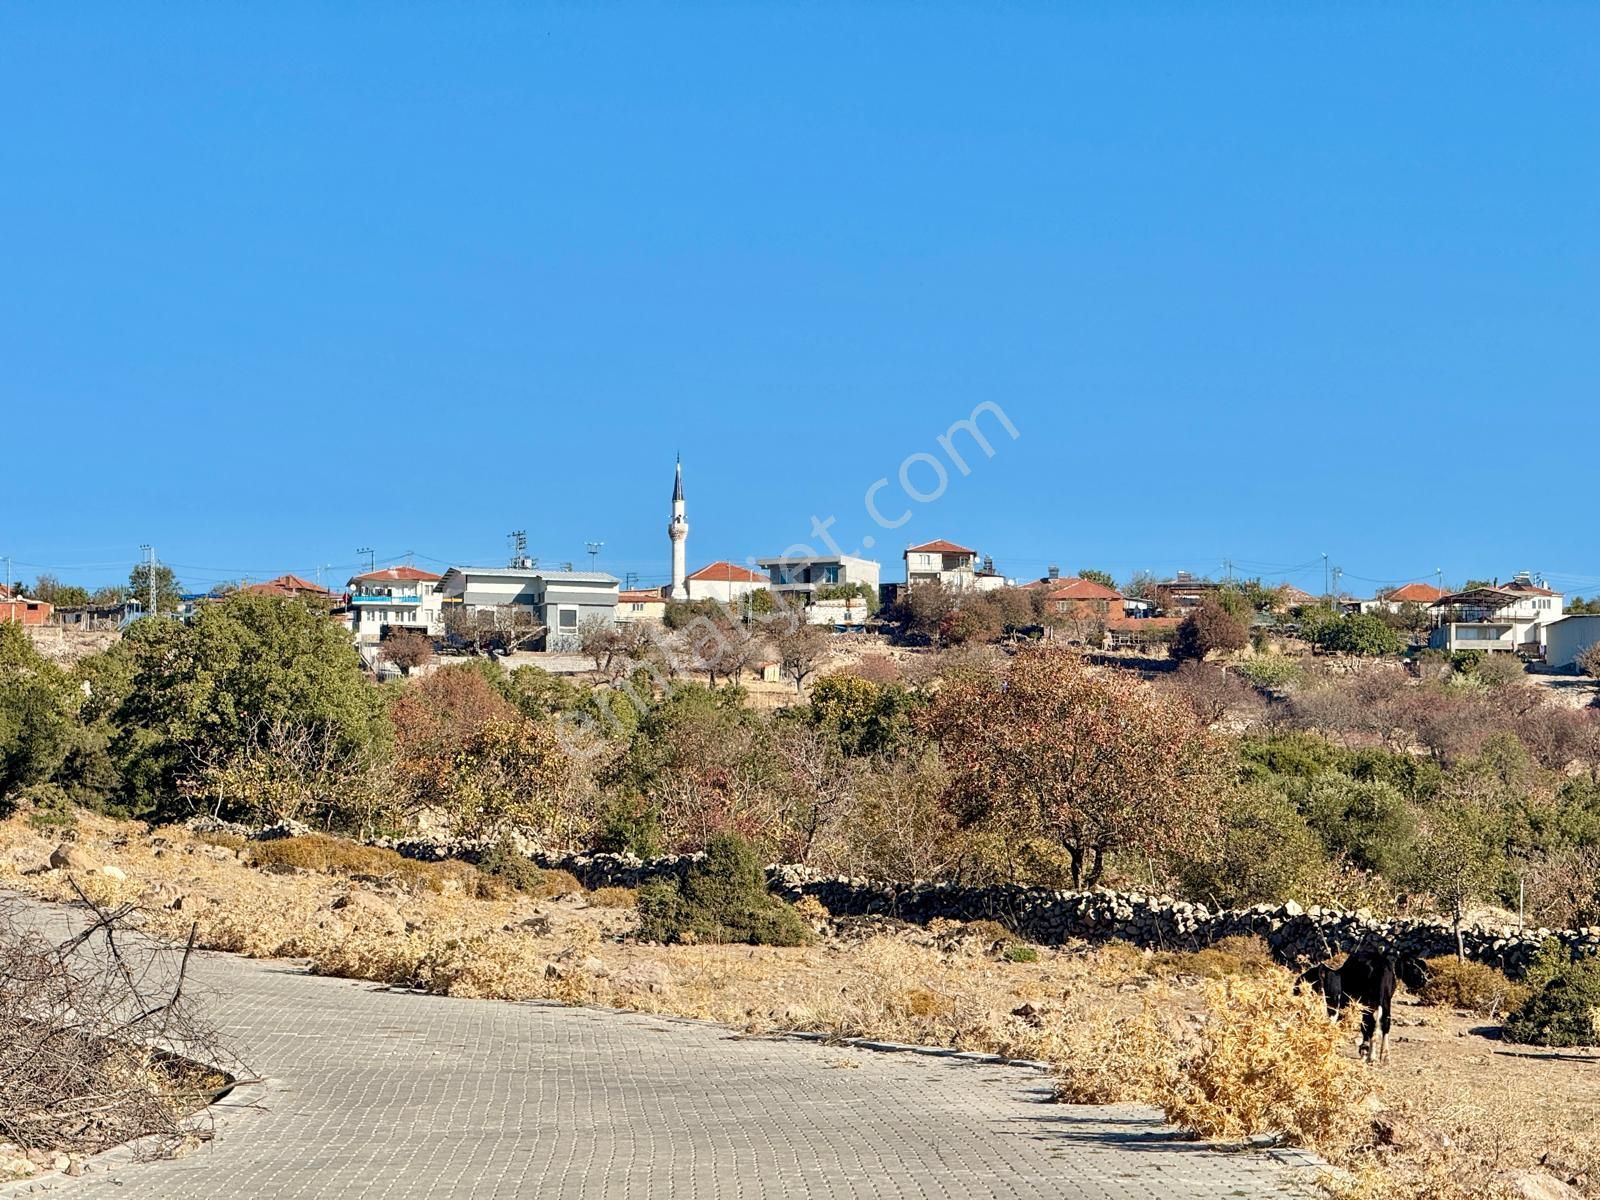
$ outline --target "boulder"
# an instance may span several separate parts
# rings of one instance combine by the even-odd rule
[[[82,848],[75,843],[63,842],[49,855],[49,864],[52,868],[70,871],[92,872],[98,869],[99,864]]]
[[[661,993],[669,989],[673,981],[670,971],[661,963],[647,960],[630,963],[612,978],[616,987],[623,991]]]
[[[107,864],[99,868],[101,874],[108,878],[119,881],[125,881],[127,878],[126,872],[115,865]]]

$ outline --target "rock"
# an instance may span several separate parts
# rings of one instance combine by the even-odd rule
[[[63,842],[49,855],[49,865],[53,868],[71,871],[91,872],[97,870],[98,864],[80,847],[74,843]]]
[[[1513,1194],[1524,1200],[1582,1200],[1582,1193],[1570,1185],[1544,1172],[1527,1170],[1508,1173],[1502,1178]]]
[[[406,922],[393,905],[358,889],[347,893],[334,900],[330,908],[339,912],[343,920],[353,928],[371,930],[376,929],[392,933],[403,933],[406,928]]]
[[[1287,900],[1281,907],[1281,912],[1287,917],[1291,918],[1301,916],[1304,912],[1302,906],[1293,900]]]
[[[101,874],[108,878],[119,881],[125,881],[127,878],[126,872],[115,865],[107,864],[99,868]]]

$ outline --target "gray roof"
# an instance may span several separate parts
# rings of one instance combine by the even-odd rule
[[[509,579],[539,579],[562,582],[587,582],[616,584],[621,583],[616,577],[600,572],[564,571],[535,568],[489,567],[451,567],[446,574],[482,577],[497,577]]]

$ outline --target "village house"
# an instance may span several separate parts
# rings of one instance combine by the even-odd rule
[[[1530,658],[1544,658],[1547,627],[1563,619],[1564,596],[1536,582],[1524,571],[1507,584],[1478,587],[1443,596],[1431,607],[1438,621],[1430,636],[1429,647],[1450,651],[1469,650],[1514,652]]]
[[[347,583],[349,595],[350,626],[359,644],[375,643],[401,629],[415,630],[431,637],[441,636],[443,632],[443,599],[438,587],[442,576],[407,565],[398,565],[354,576]]]
[[[686,576],[685,585],[689,601],[710,600],[729,605],[756,591],[768,588],[769,576],[727,561],[716,561]]]
[[[0,622],[13,622],[30,626],[41,626],[49,623],[53,609],[49,602],[23,595],[20,588],[10,588],[0,585]]]
[[[976,551],[944,539],[939,539],[906,548],[904,552],[906,587],[935,582],[946,588],[959,591],[976,590],[985,591],[1006,586],[1007,581],[1004,576],[994,570],[992,560],[980,560]]]
[[[615,620],[619,624],[630,624],[642,622],[661,623],[664,619],[668,600],[662,589],[625,589],[618,592]]]
[[[451,567],[437,584],[445,608],[458,604],[466,611],[508,609],[526,615],[544,629],[543,650],[570,651],[579,649],[582,628],[595,621],[608,625],[615,623],[620,590],[618,579],[603,572],[551,570],[529,566],[508,567]]]

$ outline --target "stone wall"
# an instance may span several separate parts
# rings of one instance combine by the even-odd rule
[[[921,924],[936,919],[995,919],[1031,941],[1047,945],[1078,939],[1120,939],[1144,948],[1199,949],[1230,936],[1260,936],[1284,963],[1317,961],[1360,948],[1388,948],[1406,956],[1430,957],[1455,953],[1455,933],[1447,923],[1412,919],[1379,919],[1367,912],[1303,906],[1293,902],[1240,909],[1217,909],[1168,897],[1110,891],[1072,892],[1004,886],[976,887],[942,884],[906,885],[823,875],[804,867],[786,865],[767,868],[771,890],[792,901],[812,895],[836,916],[883,915]],[[1600,928],[1565,930],[1468,927],[1462,931],[1467,956],[1519,976],[1546,939],[1557,938],[1574,953],[1600,953]],[[697,857],[681,856],[643,861],[627,856],[603,855],[533,856],[538,865],[570,871],[588,888],[607,886],[635,887],[653,880],[682,875]]]
[[[1143,948],[1195,950],[1230,936],[1259,936],[1287,964],[1315,962],[1360,948],[1387,949],[1409,956],[1430,957],[1455,953],[1455,933],[1447,923],[1413,919],[1380,919],[1367,912],[1302,906],[1294,902],[1237,909],[1217,909],[1164,896],[1102,890],[1075,892],[1005,886],[971,887],[948,884],[901,884],[825,875],[800,865],[767,867],[769,887],[790,901],[813,895],[836,917],[879,915],[921,924],[937,919],[998,921],[1027,939],[1047,946],[1077,939],[1119,939]],[[1462,930],[1467,957],[1520,976],[1545,940],[1557,938],[1574,954],[1600,954],[1600,927],[1572,930],[1516,929],[1475,926]],[[529,857],[542,868],[569,870],[588,890],[608,886],[634,888],[653,881],[681,877],[701,856],[687,855],[642,860],[625,854],[553,855],[530,852]],[[423,840],[383,840],[376,843],[418,860],[475,859],[484,847],[476,843]],[[257,832],[256,837],[284,836],[303,829],[280,826]]]

